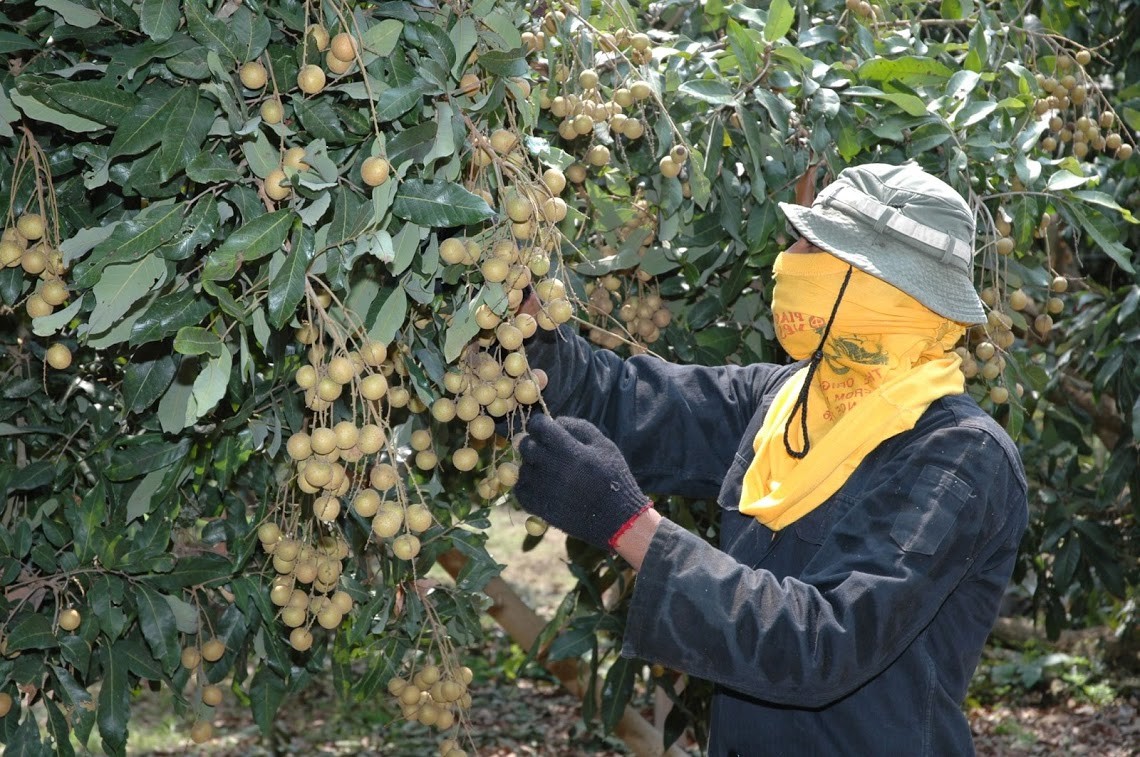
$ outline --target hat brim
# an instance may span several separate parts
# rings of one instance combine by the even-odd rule
[[[858,222],[842,212],[818,206],[809,207],[782,202],[778,205],[787,219],[800,234],[818,247],[853,266],[903,291],[936,313],[951,320],[968,325],[985,323],[987,319],[983,306],[969,276],[963,272],[957,271],[889,234],[875,232],[873,228]]]

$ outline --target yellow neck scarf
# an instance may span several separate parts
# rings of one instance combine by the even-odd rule
[[[754,441],[755,459],[744,475],[739,511],[778,531],[812,511],[840,488],[867,455],[887,439],[912,428],[929,405],[940,397],[964,392],[959,356],[950,351],[965,331],[963,326],[937,315],[904,292],[854,268],[823,349],[824,357],[813,377],[805,411],[810,445],[808,455],[798,460],[786,452],[784,432],[807,375],[806,367],[794,374],[778,392]],[[778,339],[792,357],[803,360],[815,352],[849,265],[827,253],[781,254],[776,258],[773,315]],[[798,411],[787,436],[793,450],[806,449]]]

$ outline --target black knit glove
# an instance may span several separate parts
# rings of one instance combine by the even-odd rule
[[[640,489],[618,448],[588,421],[567,417],[553,419],[543,413],[534,413],[527,424],[527,433],[519,446],[522,464],[514,493],[524,509],[567,533],[603,549],[612,549],[616,539],[633,520],[652,505]]]

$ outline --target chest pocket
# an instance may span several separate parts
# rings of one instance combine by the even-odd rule
[[[934,555],[961,514],[965,503],[973,494],[972,488],[952,473],[935,465],[926,465],[919,474],[901,511],[896,515],[890,535],[899,547],[908,552],[926,555]]]

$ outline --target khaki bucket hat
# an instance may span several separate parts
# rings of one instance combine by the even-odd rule
[[[793,227],[812,243],[849,264],[902,290],[937,314],[963,324],[985,323],[985,312],[973,284],[975,215],[960,194],[946,183],[914,165],[868,164],[844,169],[831,184],[821,190],[810,208],[783,202],[778,204]]]

